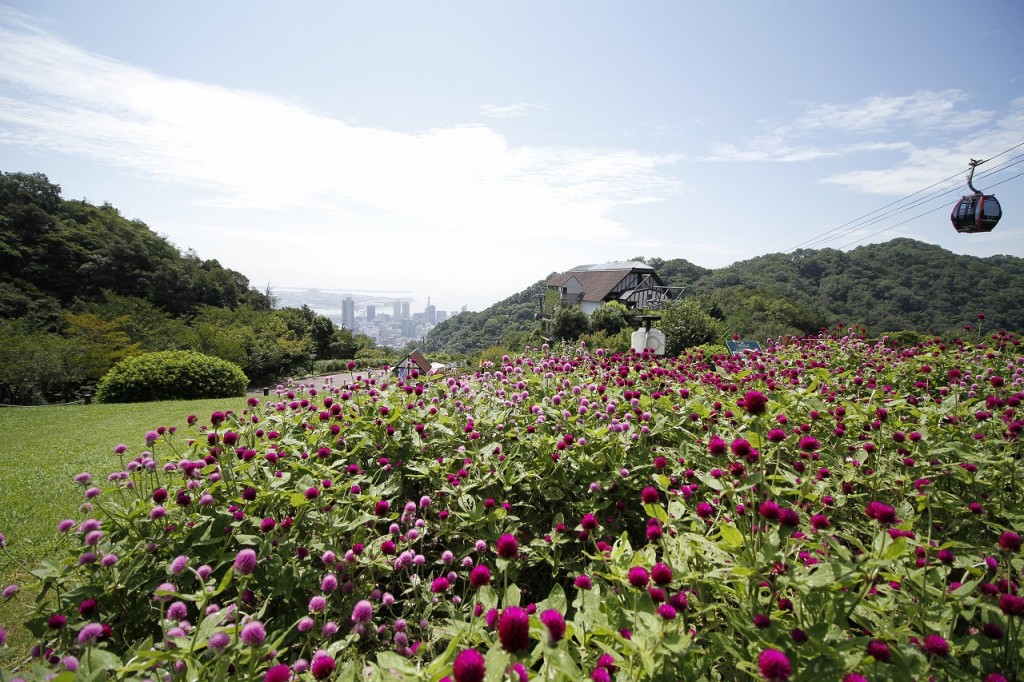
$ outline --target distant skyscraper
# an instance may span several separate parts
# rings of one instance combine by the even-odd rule
[[[436,310],[436,322],[439,323],[443,322],[448,319],[448,312],[444,310]]]
[[[428,297],[428,303],[425,309],[425,319],[426,323],[432,325],[436,325],[437,321],[437,312],[436,307],[430,303],[430,297]]]
[[[402,305],[400,301],[395,301],[393,305],[393,320],[396,322],[402,319],[401,311]]]
[[[409,302],[401,302],[401,319],[410,319],[410,306]]]
[[[461,308],[461,312],[463,313],[467,312],[467,305],[463,305]]]
[[[350,297],[346,297],[342,302],[342,326],[346,329],[351,330],[355,330],[355,307],[354,300]]]
[[[375,320],[376,312],[376,306],[371,304],[366,306],[366,321],[371,322]]]

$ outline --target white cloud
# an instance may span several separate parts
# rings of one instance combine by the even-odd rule
[[[423,228],[479,235],[483,231],[527,237],[559,236],[584,241],[625,235],[625,229],[609,216],[619,206],[656,201],[680,188],[660,171],[677,159],[627,150],[515,147],[495,131],[481,125],[455,125],[412,134],[350,124],[262,94],[169,78],[82,50],[0,14],[0,144],[15,144],[42,152],[78,155],[169,182],[199,187],[202,203],[223,208],[315,209],[333,214],[370,213],[392,216],[391,224],[411,221]],[[508,114],[538,105],[515,105],[491,110]]]
[[[985,124],[993,118],[995,112],[980,109],[958,110],[958,105],[970,99],[969,94],[957,89],[949,89],[940,91],[919,91],[909,95],[892,97],[873,96],[851,105],[820,104],[813,106],[798,121],[798,126],[809,129],[835,129],[856,132],[873,132],[884,131],[896,124],[907,124],[919,129],[963,129]]]
[[[545,105],[525,102],[521,102],[508,105],[482,104],[479,108],[480,113],[493,118],[513,118],[524,117],[536,111],[543,111]]]

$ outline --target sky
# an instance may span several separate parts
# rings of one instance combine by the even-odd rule
[[[647,257],[680,258],[710,269],[795,248],[852,248],[904,236],[974,256],[1024,255],[1024,103],[1024,3],[1014,0],[968,3],[947,1],[611,2],[606,0],[397,2],[226,0],[165,2],[28,0],[0,5],[0,172],[44,172],[66,198],[110,204],[178,246],[244,274],[255,287],[384,292],[413,299],[413,311],[431,299],[438,309],[481,309],[573,265]],[[973,184],[998,196],[1005,215],[993,233],[958,235],[948,221],[951,207],[964,192],[969,159],[982,159]]]

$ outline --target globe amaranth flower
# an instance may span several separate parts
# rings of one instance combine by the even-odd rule
[[[789,660],[785,653],[773,648],[767,648],[761,652],[758,658],[758,668],[762,678],[771,682],[784,682],[789,679],[792,674],[792,668]]]
[[[462,650],[457,654],[453,664],[453,676],[454,682],[481,682],[485,679],[486,665],[484,656],[475,649],[470,648]]]
[[[490,569],[486,565],[478,564],[473,567],[470,572],[469,579],[470,584],[475,588],[480,588],[490,583],[491,577]]]
[[[361,600],[354,605],[351,617],[352,622],[366,623],[371,621],[373,617],[373,608],[371,603],[367,600]]]
[[[263,624],[259,621],[254,620],[247,623],[243,626],[240,634],[240,638],[242,642],[250,646],[255,647],[261,646],[266,641],[266,632]]]
[[[189,557],[186,555],[180,555],[172,561],[171,568],[172,575],[177,575],[183,572],[188,565],[189,561]]]
[[[742,400],[742,407],[748,414],[755,415],[759,415],[764,414],[767,410],[768,397],[759,391],[754,390],[746,392]]]
[[[662,562],[658,562],[653,565],[651,569],[651,577],[657,585],[665,585],[671,582],[673,577],[673,572],[670,566]]]
[[[1001,549],[1008,552],[1015,552],[1020,551],[1022,544],[1021,536],[1015,532],[1007,530],[1001,534],[998,542]]]
[[[310,672],[315,680],[322,680],[330,678],[335,669],[335,660],[329,655],[319,651],[313,658],[310,668]]]
[[[96,643],[96,641],[104,635],[104,627],[99,623],[91,622],[82,627],[79,631],[77,637],[77,643],[82,646],[90,646]]]
[[[252,549],[246,548],[237,553],[233,566],[235,571],[242,575],[248,575],[254,573],[257,563],[257,557],[256,552]]]
[[[499,637],[502,647],[510,653],[516,653],[525,650],[529,645],[529,616],[525,610],[517,606],[508,606],[500,614],[497,625]]]
[[[291,677],[291,668],[286,664],[279,664],[268,669],[264,677],[264,682],[287,682]]]
[[[559,642],[564,636],[566,628],[566,623],[562,614],[558,611],[554,609],[548,609],[541,613],[540,620],[548,630],[549,638],[552,644]]]
[[[948,642],[942,636],[935,634],[925,636],[922,645],[922,649],[927,653],[939,657],[944,657],[948,655],[950,650]]]
[[[514,559],[518,554],[519,547],[518,542],[514,535],[510,534],[502,534],[499,538],[496,544],[496,552],[499,557],[507,559]]]
[[[224,632],[217,632],[210,636],[207,643],[208,647],[218,653],[222,652],[230,643],[230,636]]]
[[[640,566],[634,566],[629,569],[627,576],[629,582],[633,587],[642,588],[647,586],[650,580],[650,574],[646,569]]]

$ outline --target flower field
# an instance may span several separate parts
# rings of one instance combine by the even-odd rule
[[[247,680],[692,680],[1011,680],[1024,676],[1021,434],[1024,429],[1024,353],[1016,336],[1001,332],[974,343],[937,341],[901,350],[850,335],[796,340],[741,359],[691,353],[675,359],[566,347],[531,350],[463,377],[358,380],[350,385],[284,386],[268,398],[250,399],[247,411],[190,417],[178,429],[157,425],[136,444],[112,446],[110,471],[81,472],[81,513],[59,524],[64,551],[34,570],[38,584],[5,587],[5,599],[40,599],[28,628],[38,640],[33,657],[0,679]]]

